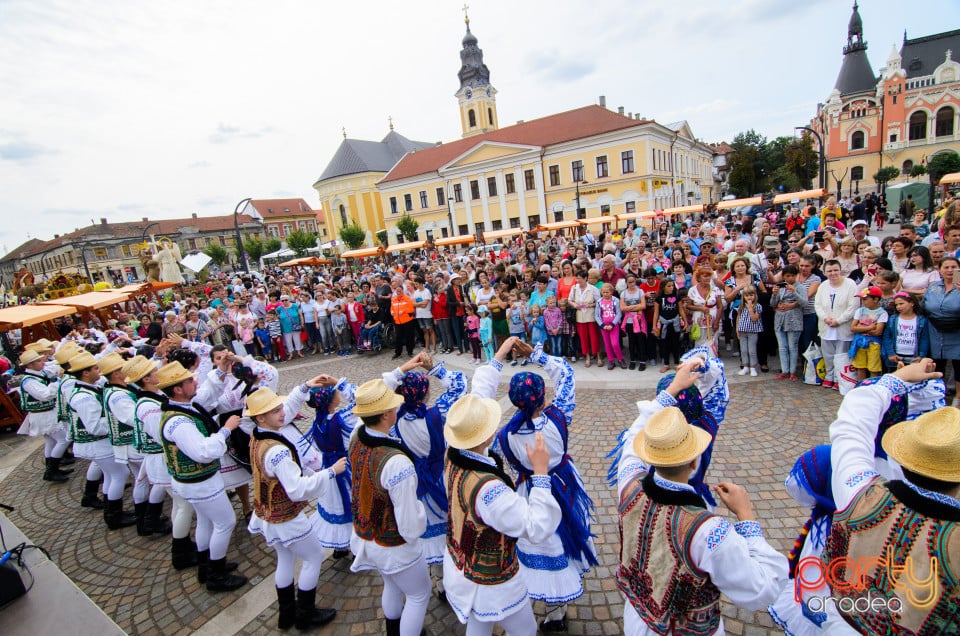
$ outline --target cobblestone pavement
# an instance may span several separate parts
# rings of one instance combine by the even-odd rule
[[[9,518],[37,543],[46,547],[59,567],[129,634],[188,634],[225,610],[240,612],[246,604],[240,600],[251,588],[214,596],[197,585],[193,571],[175,572],[169,565],[169,539],[139,538],[133,528],[107,533],[99,513],[78,507],[86,462],[78,461],[70,483],[52,486],[40,480],[43,454],[37,449],[0,484],[0,501],[18,507]],[[773,373],[754,380],[731,377],[732,400],[720,432],[708,478],[712,484],[725,479],[747,487],[768,539],[782,552],[787,553],[807,514],[784,492],[783,481],[799,453],[827,440],[827,428],[840,401],[837,392],[795,383],[773,381]],[[586,370],[579,366],[577,408],[571,434],[571,451],[596,505],[596,544],[602,565],[586,576],[584,596],[569,606],[569,634],[619,634],[623,600],[612,577],[617,559],[618,539],[615,492],[604,484],[608,463],[605,457],[619,432],[635,419],[637,399],[651,399],[658,373]],[[338,618],[320,634],[382,634],[379,576],[349,573],[349,559],[325,562],[319,585],[318,602],[338,608]],[[316,356],[281,365],[281,393],[316,374],[325,373],[363,381],[394,366],[389,354],[348,358]],[[235,530],[229,557],[240,561],[240,570],[255,585],[273,574],[274,555],[259,537],[250,536],[241,520]],[[725,603],[723,611],[728,634],[779,633],[765,612],[745,612]],[[449,608],[433,597],[428,612],[426,630],[430,634],[464,633]],[[238,630],[254,634],[276,632],[276,601]],[[445,356],[450,367],[469,370],[465,357]],[[542,617],[542,605],[534,609]],[[0,443],[10,440],[3,434]]]

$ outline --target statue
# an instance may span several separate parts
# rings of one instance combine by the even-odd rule
[[[156,258],[160,265],[160,280],[164,282],[171,282],[177,284],[183,284],[185,281],[181,273],[179,262],[182,258],[180,250],[178,245],[168,238],[160,238],[159,247]]]
[[[145,272],[146,280],[149,282],[160,282],[160,265],[158,261],[154,259],[150,250],[146,248],[142,248],[139,253],[139,257]]]
[[[21,288],[34,284],[34,276],[32,272],[24,266],[14,274],[14,282],[12,290],[14,294],[18,294]]]

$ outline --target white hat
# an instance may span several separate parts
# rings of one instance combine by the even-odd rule
[[[850,228],[861,226],[868,226],[868,225],[867,221],[860,219],[855,221],[851,224]]]

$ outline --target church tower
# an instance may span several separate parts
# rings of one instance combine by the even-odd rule
[[[461,65],[458,75],[460,82],[460,88],[455,95],[459,101],[461,124],[464,138],[498,129],[498,120],[495,99],[496,91],[490,83],[488,67],[483,63],[483,54],[476,37],[470,31],[469,20],[465,8],[466,33],[462,41],[462,49],[460,53]]]
[[[859,93],[870,93],[876,91],[877,79],[867,57],[867,44],[863,39],[863,24],[858,9],[858,5],[855,0],[851,17],[848,24],[848,34],[847,45],[843,47],[843,59],[840,71],[834,88],[843,96]]]

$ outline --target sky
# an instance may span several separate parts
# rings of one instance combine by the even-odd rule
[[[462,1],[416,0],[385,2],[170,0],[149,3],[114,0],[0,0],[0,255],[33,238],[47,239],[106,218],[111,222],[229,214],[240,199],[298,197],[319,208],[313,185],[341,142],[343,128],[351,138],[380,140],[388,131],[388,116],[401,134],[418,141],[450,141],[460,138],[456,77],[464,28]],[[468,0],[471,23],[497,91],[498,118],[502,126],[592,104],[605,94],[608,105],[667,123],[686,118],[696,136],[705,142],[728,141],[738,132],[752,128],[769,137],[793,134],[794,126],[806,124],[832,89],[841,61],[852,4],[844,0],[686,0],[682,2],[535,0]],[[950,0],[862,0],[860,8],[871,65],[878,70],[907,29],[910,38],[960,28],[960,3]]]

